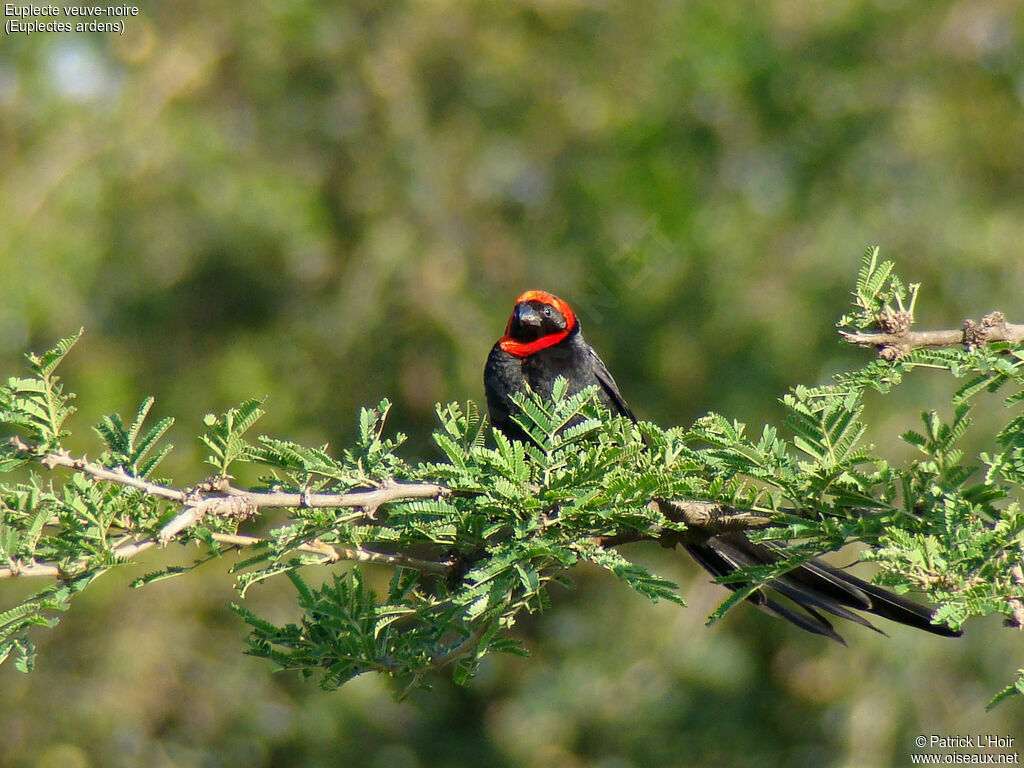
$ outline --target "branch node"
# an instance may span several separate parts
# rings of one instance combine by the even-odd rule
[[[258,509],[253,500],[247,496],[241,495],[216,498],[208,500],[201,506],[205,507],[205,513],[218,517],[228,519],[245,520],[256,514]]]
[[[988,328],[981,324],[977,324],[971,319],[965,319],[963,326],[963,341],[964,345],[968,350],[972,350],[980,346],[983,346],[988,336]]]
[[[65,465],[76,469],[80,469],[80,461],[72,460],[68,451],[62,451],[48,454],[41,459],[41,463],[48,469],[52,470],[59,465]]]
[[[14,451],[26,453],[33,453],[33,448],[22,440],[19,436],[14,436],[8,439],[8,444]]]
[[[981,321],[983,326],[990,328],[999,328],[1005,330],[1007,326],[1005,315],[999,311],[994,311],[984,316],[983,316]]]
[[[324,542],[319,538],[315,538],[307,544],[305,548],[309,551],[319,554],[325,557],[327,562],[333,563],[338,562],[341,558],[341,553],[334,547]]]
[[[877,319],[878,324],[885,333],[896,335],[900,335],[908,331],[914,322],[914,317],[909,311],[903,310],[895,311],[887,306],[882,313]]]
[[[896,360],[908,354],[909,349],[906,345],[888,344],[880,347],[878,353],[878,358],[891,362]]]

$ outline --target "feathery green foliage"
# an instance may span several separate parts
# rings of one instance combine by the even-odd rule
[[[970,617],[1000,612],[1019,624],[1024,617],[1024,514],[1019,503],[1024,476],[1024,416],[1014,412],[1024,400],[1024,350],[1000,343],[969,349],[914,350],[893,361],[874,360],[822,387],[797,386],[783,397],[785,427],[766,426],[752,438],[745,425],[713,412],[685,429],[610,417],[589,390],[570,395],[565,380],[557,381],[553,398],[517,396],[518,419],[529,440],[521,443],[489,430],[475,403],[438,405],[437,460],[413,464],[397,454],[405,437],[388,433],[388,400],[360,413],[358,441],[340,453],[265,436],[245,439],[263,413],[262,402],[251,399],[219,416],[209,415],[201,437],[218,478],[190,492],[190,504],[225,491],[233,465],[257,464],[266,472],[256,491],[290,492],[302,500],[262,540],[238,537],[240,515],[206,514],[174,537],[204,543],[205,556],[138,579],[138,585],[180,574],[237,546],[249,547],[232,566],[242,598],[251,585],[284,574],[295,588],[298,621],[279,626],[235,605],[250,630],[248,652],[335,688],[358,675],[374,671],[425,686],[432,671],[449,667],[459,682],[467,682],[490,652],[525,653],[512,631],[521,614],[548,610],[552,587],[568,585],[572,568],[590,562],[649,599],[684,603],[677,587],[621,554],[616,542],[676,536],[685,529],[651,501],[668,498],[712,502],[768,516],[777,524],[750,535],[787,544],[787,556],[778,563],[739,570],[728,581],[745,583],[710,618],[715,620],[779,573],[817,555],[857,541],[880,567],[879,580],[900,592],[917,589],[938,604],[938,619],[956,628]],[[58,575],[52,586],[0,614],[0,660],[15,652],[21,669],[32,667],[31,628],[52,624],[74,594],[108,569],[125,564],[125,544],[153,542],[182,508],[172,497],[118,478],[148,479],[172,447],[163,442],[172,419],[143,428],[154,402],[145,399],[129,427],[115,414],[95,427],[106,446],[98,465],[121,476],[100,476],[75,465],[44,481],[38,467],[52,465],[72,409],[54,370],[78,336],[29,361],[30,377],[10,379],[0,391],[0,409],[5,425],[19,436],[0,448],[0,469],[18,472],[0,488],[0,562],[11,576],[47,565]],[[864,440],[870,415],[865,393],[888,392],[920,367],[966,380],[946,408],[926,403],[921,429],[898,436],[918,452],[905,466],[895,466]],[[871,248],[856,281],[854,312],[839,321],[848,330],[910,325],[919,286],[905,286]],[[976,399],[1002,390],[1009,416],[984,453],[970,458],[962,447]],[[310,495],[393,491],[397,484],[439,484],[444,492],[365,503],[309,504]],[[1024,680],[1020,675],[992,704],[1022,693]]]

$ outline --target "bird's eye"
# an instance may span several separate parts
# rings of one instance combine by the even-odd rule
[[[544,314],[545,316],[550,318],[552,315],[552,311],[551,307],[545,305],[544,310]]]

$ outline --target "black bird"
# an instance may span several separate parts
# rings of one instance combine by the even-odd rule
[[[568,303],[545,291],[531,290],[518,296],[503,337],[493,346],[485,365],[484,382],[491,423],[511,439],[529,439],[513,418],[515,407],[510,398],[528,387],[538,394],[550,396],[555,379],[561,375],[568,381],[570,394],[596,384],[600,401],[612,412],[636,420],[604,362],[582,337],[580,323]],[[826,617],[825,613],[880,631],[854,610],[864,611],[877,616],[943,636],[960,636],[960,632],[932,622],[933,612],[925,606],[864,581],[815,558],[766,583],[776,596],[761,588],[746,598],[767,613],[782,618],[807,631],[844,642]],[[723,577],[744,566],[774,563],[785,557],[784,548],[753,542],[741,532],[713,534],[690,528],[683,537],[683,545],[690,555],[713,576]],[[745,583],[726,583],[732,591],[745,587]],[[780,602],[779,597],[788,598],[790,603]]]

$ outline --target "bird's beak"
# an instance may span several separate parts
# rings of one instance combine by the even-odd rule
[[[517,322],[520,327],[532,327],[539,328],[542,324],[542,319],[540,314],[533,308],[527,304],[522,304],[517,307],[515,312]]]

